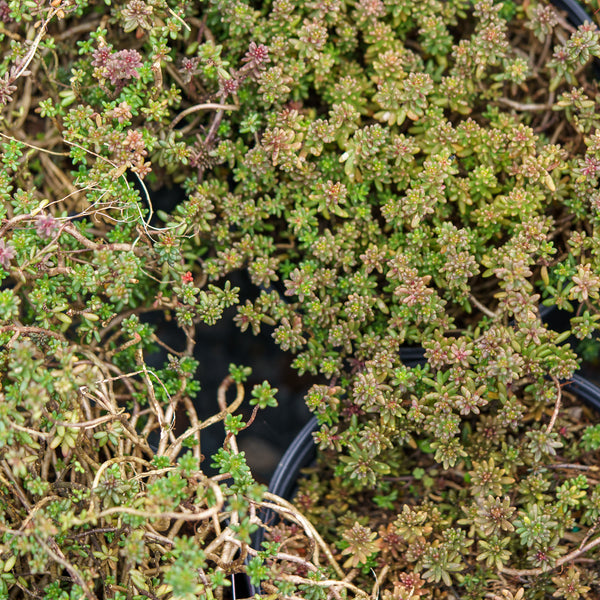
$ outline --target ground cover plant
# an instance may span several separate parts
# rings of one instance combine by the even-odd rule
[[[594,597],[598,538],[597,446],[594,419],[563,397],[560,384],[577,370],[577,356],[564,341],[572,334],[583,341],[597,335],[599,314],[597,83],[592,60],[600,54],[599,32],[592,22],[575,28],[547,3],[385,0],[251,3],[239,1],[0,2],[0,135],[0,362],[1,376],[4,594],[173,597],[221,594],[230,571],[243,570],[242,560],[260,494],[231,445],[242,421],[221,411],[229,437],[223,451],[210,458],[223,473],[214,479],[203,474],[199,432],[209,424],[194,417],[198,393],[193,356],[197,325],[215,323],[227,308],[238,305],[236,321],[243,330],[270,328],[282,351],[293,352],[295,369],[323,378],[305,397],[321,426],[316,438],[334,474],[330,484],[313,480],[298,498],[334,551],[319,543],[316,530],[296,513],[296,528],[275,536],[248,567],[253,584],[278,595],[501,598]],[[187,346],[180,353],[166,346],[143,316],[158,312],[181,328]],[[555,333],[540,321],[541,303],[573,311],[568,330]],[[185,199],[170,210],[154,210],[153,189],[180,185]],[[254,298],[241,298],[228,277],[245,269],[258,290]],[[401,360],[401,347],[422,345],[428,364],[409,369]],[[256,407],[274,405],[274,390],[265,382],[251,392]],[[165,365],[151,369],[144,359],[158,344],[170,355]],[[94,573],[111,573],[107,588],[95,589]],[[299,542],[313,562],[285,551]],[[235,367],[230,376],[241,387],[245,371]],[[285,571],[279,551],[301,571]],[[57,584],[38,574],[49,564]],[[374,513],[354,509],[368,497]],[[188,515],[207,524],[190,530]],[[299,524],[312,541],[296,537]]]

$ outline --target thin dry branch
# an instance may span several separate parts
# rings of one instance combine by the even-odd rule
[[[582,546],[568,554],[556,560],[553,567],[550,569],[535,568],[537,569],[515,569],[503,567],[500,571],[505,574],[518,577],[535,576],[555,570],[563,565],[575,560],[596,547],[600,545],[600,535],[592,541]]]
[[[287,517],[297,521],[303,528],[309,537],[315,540],[324,553],[330,563],[339,577],[344,578],[344,572],[334,557],[329,547],[307,518],[303,515],[290,503],[276,495],[266,492],[264,497],[268,502],[263,502],[262,506],[283,514]],[[316,559],[318,565],[318,555]]]
[[[560,383],[557,378],[553,376],[552,379],[555,384],[557,391],[557,396],[553,413],[551,420],[546,430],[546,434],[550,434],[554,426],[560,410],[561,405],[562,393],[561,387]]]
[[[194,427],[189,428],[175,440],[175,442],[168,448],[167,453],[171,460],[175,459],[181,449],[184,440],[202,430],[220,421],[224,420],[227,415],[236,411],[244,400],[244,389],[242,384],[236,384],[237,390],[237,395],[233,403],[219,413],[208,419],[199,423]],[[219,398],[224,397],[226,390],[233,381],[232,376],[227,376],[218,389]]]
[[[172,129],[184,118],[189,115],[199,111],[206,110],[239,110],[239,106],[235,105],[215,103],[204,103],[192,106],[186,109],[177,115],[173,120],[169,126],[170,129]]]

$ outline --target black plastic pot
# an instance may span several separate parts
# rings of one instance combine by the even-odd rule
[[[314,441],[313,434],[319,427],[316,418],[312,418],[299,433],[283,456],[275,472],[269,487],[270,492],[288,500],[293,499],[302,470],[310,466],[315,462],[317,453]],[[581,376],[576,374],[570,381],[565,384],[564,389],[576,394],[583,402],[600,414],[600,387]],[[264,530],[260,529],[255,535],[253,542],[253,548],[260,549],[264,536]],[[272,511],[266,510],[261,517],[267,522],[272,522],[278,518]],[[257,588],[246,581],[251,595],[261,592]]]
[[[269,492],[291,501],[295,494],[298,480],[301,476],[301,471],[313,464],[316,459],[316,448],[312,434],[319,429],[317,419],[313,417],[306,424],[294,439],[280,460],[269,485]],[[253,597],[256,593],[260,594],[260,589],[252,585],[248,577],[239,577],[234,580],[236,598],[247,597]],[[264,530],[260,527],[252,538],[252,547],[257,550],[261,550],[261,545],[264,538]],[[265,522],[272,522],[277,516],[268,508],[261,513],[261,519]]]
[[[592,18],[580,4],[574,0],[551,0],[551,3],[558,9],[567,13],[568,22],[577,27],[587,21],[592,21]]]

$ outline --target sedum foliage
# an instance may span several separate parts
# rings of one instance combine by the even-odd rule
[[[188,115],[181,100],[204,97],[203,110],[213,115],[213,137],[224,135],[219,126],[226,108],[197,79],[201,55],[209,83],[229,77],[215,46],[194,44],[187,18],[191,19],[197,35],[201,20],[177,2],[0,2],[0,530],[0,599],[29,596],[46,600],[219,599],[231,594],[232,576],[248,573],[257,584],[268,576],[291,595],[300,584],[310,593],[320,593],[324,583],[339,594],[348,584],[332,579],[309,554],[302,560],[309,577],[291,578],[278,567],[282,560],[277,544],[261,552],[251,547],[251,537],[262,523],[259,513],[265,501],[266,488],[255,481],[234,436],[248,425],[237,412],[243,404],[249,368],[232,365],[220,388],[214,417],[200,420],[200,405],[215,401],[200,394],[194,350],[197,326],[214,324],[239,301],[239,289],[226,280],[211,284],[202,265],[206,254],[216,254],[212,231],[218,219],[200,172],[221,162],[208,154],[197,131],[190,134],[175,126]],[[185,187],[185,201],[156,219],[152,190],[178,182]],[[250,46],[235,76],[251,85],[265,57],[263,46]],[[221,422],[226,432],[223,447],[208,458],[202,455],[201,432]],[[275,389],[266,382],[249,389],[254,412],[277,405]],[[179,328],[183,351],[171,349],[146,314]],[[164,364],[154,365],[158,348],[166,350]],[[279,498],[269,497],[272,512],[282,510]],[[215,239],[229,235],[215,226]],[[227,401],[226,392],[233,387],[236,399]],[[235,253],[223,257],[233,265]]]

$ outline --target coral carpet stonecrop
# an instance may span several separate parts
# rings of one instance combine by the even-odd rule
[[[327,384],[313,386],[305,399],[322,426],[316,436],[333,481],[319,472],[297,499],[339,549],[339,559],[361,573],[362,586],[372,585],[390,598],[549,597],[572,584],[574,597],[591,593],[596,574],[586,561],[598,559],[595,457],[577,445],[578,408],[562,400],[560,384],[577,370],[576,354],[564,343],[571,332],[581,339],[597,334],[599,285],[596,144],[598,86],[592,64],[600,52],[598,27],[591,21],[575,28],[547,2],[391,2],[265,3],[259,11],[247,3],[216,0],[211,25],[222,37],[246,35],[269,46],[269,64],[259,79],[254,115],[246,117],[243,159],[234,163],[234,196],[213,200],[241,240],[204,263],[213,278],[231,270],[224,256],[249,257],[250,276],[263,288],[258,298],[238,308],[239,326],[257,331],[275,322],[274,340],[294,355],[296,369],[325,377]],[[555,333],[540,321],[540,303],[576,310],[569,332]],[[410,369],[399,359],[399,348],[409,342],[423,345],[428,364]],[[260,260],[247,255],[258,249]]]
[[[241,128],[241,117],[233,126],[225,117],[241,107],[225,103],[228,95],[255,84],[269,58],[265,45],[249,43],[231,68],[213,42],[202,3],[131,0],[116,2],[0,0],[0,598],[104,600],[223,598],[231,586],[231,575],[248,571],[254,578],[271,564],[275,574],[281,559],[276,546],[261,555],[249,545],[266,488],[254,480],[234,436],[248,425],[235,413],[242,405],[249,369],[232,365],[218,393],[219,411],[202,421],[199,416],[216,401],[201,391],[194,352],[198,325],[214,325],[239,299],[239,289],[227,281],[210,283],[202,262],[229,233],[227,227],[209,233],[217,218],[210,195],[223,176],[222,170],[204,188],[203,174],[225,160],[215,149],[227,147],[228,131]],[[367,596],[340,577],[333,583],[308,554],[302,562],[310,578],[270,577],[292,594],[298,585],[318,591],[325,586],[334,593]],[[154,188],[182,184],[186,198],[177,206],[154,215]],[[225,425],[225,442],[211,457],[202,456],[201,432],[220,421]],[[266,382],[252,388],[253,411],[276,405],[276,390]],[[171,347],[160,330],[148,322],[147,314],[179,330],[178,347]],[[278,498],[269,497],[273,510],[283,509]],[[235,388],[235,400],[226,402],[227,388]],[[224,260],[236,264],[235,247]]]

